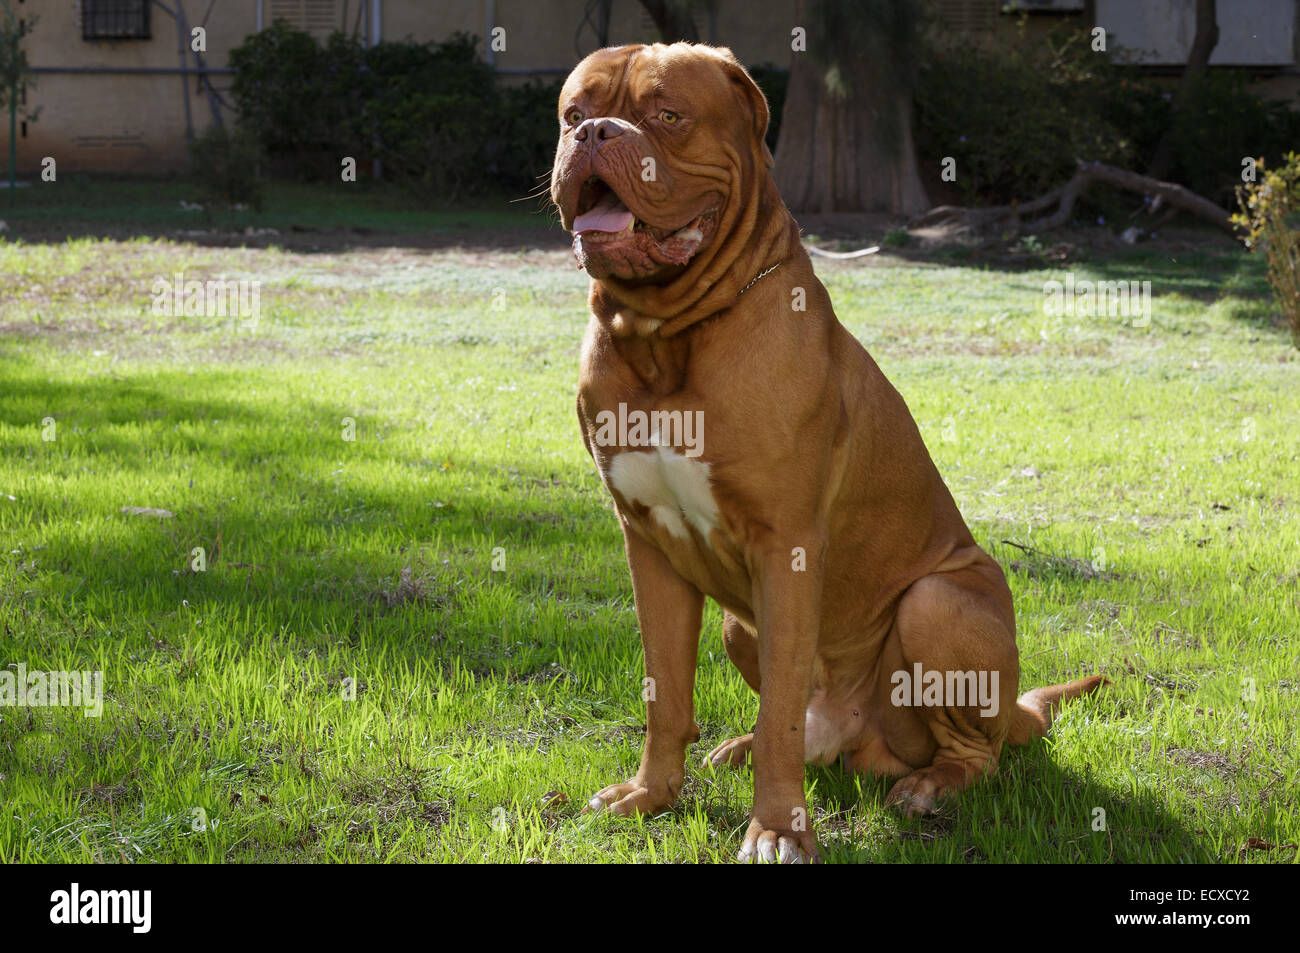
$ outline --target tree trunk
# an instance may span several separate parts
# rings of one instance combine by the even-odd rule
[[[1159,142],[1150,167],[1147,173],[1151,178],[1164,179],[1173,160],[1173,146],[1174,124],[1186,107],[1187,100],[1199,77],[1204,74],[1208,66],[1208,61],[1219,39],[1217,20],[1216,0],[1196,0],[1196,24],[1194,40],[1174,98],[1169,124]]]
[[[918,174],[911,127],[911,96],[902,92],[881,92],[889,86],[866,74],[850,77],[846,96],[836,96],[826,87],[825,70],[809,52],[792,52],[792,64],[773,171],[783,198],[794,212],[814,213],[882,211],[907,216],[919,214],[931,207]],[[810,47],[820,38],[809,35]]]
[[[641,4],[653,20],[663,42],[670,43],[680,40],[691,42],[699,42],[699,32],[690,10],[689,4],[681,0],[640,0]]]

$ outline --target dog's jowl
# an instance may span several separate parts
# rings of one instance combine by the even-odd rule
[[[816,860],[820,855],[804,799],[804,764],[843,761],[854,769],[897,778],[888,801],[909,814],[930,812],[938,800],[995,771],[1004,742],[1021,743],[1046,732],[1058,703],[1101,685],[1098,677],[1031,691],[1017,699],[1019,675],[1012,598],[1000,566],[976,544],[933,463],[905,403],[861,345],[839,323],[771,176],[772,157],[764,143],[769,111],[761,91],[727,50],[699,45],[652,45],[604,49],[583,60],[565,82],[559,104],[560,137],[550,190],[580,263],[590,274],[590,321],[583,348],[577,408],[585,444],[615,502],[623,532],[651,695],[641,764],[635,776],[595,792],[590,805],[620,814],[658,811],[673,803],[683,783],[687,745],[700,738],[693,711],[694,679],[704,597],[724,608],[723,640],[729,657],[760,699],[755,732],[721,743],[705,759],[716,765],[754,764],[753,817],[740,852],[741,860]]]

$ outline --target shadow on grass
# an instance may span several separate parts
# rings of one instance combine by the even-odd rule
[[[1027,746],[1004,748],[997,774],[942,802],[937,815],[908,819],[884,804],[896,779],[858,775],[840,766],[807,769],[809,804],[825,859],[838,863],[1152,863],[1212,863],[1220,861],[1197,842],[1196,832],[1167,809],[1155,792],[1122,789],[1056,763],[1049,743],[1039,739]],[[749,800],[713,795],[711,787],[688,780],[683,807],[701,809],[715,830],[737,833],[736,843],[749,822]],[[1107,830],[1092,830],[1101,810]],[[752,784],[752,771],[745,768],[745,786]]]
[[[1143,288],[1143,282],[1149,282],[1153,309],[1158,320],[1159,299],[1168,296],[1182,297],[1207,306],[1222,302],[1231,319],[1266,332],[1289,335],[1290,331],[1276,304],[1266,276],[1266,263],[1263,257],[1235,249],[1174,252],[1140,248],[1120,250],[1109,256],[1093,256],[1070,262],[1053,262],[1035,256],[1015,262],[999,262],[997,268],[1013,275],[1052,270],[1062,282],[1066,274],[1073,274],[1076,285],[1080,282],[1131,282],[1129,288]],[[1046,294],[1040,282],[1027,283],[1017,277],[1012,279],[1013,285],[1032,294]],[[963,267],[961,262],[948,262],[954,267]]]
[[[521,459],[471,458],[444,472],[438,453],[376,441],[342,442],[338,423],[349,409],[301,397],[280,415],[235,399],[190,396],[182,378],[173,386],[98,378],[72,384],[24,374],[16,388],[0,391],[0,418],[13,427],[4,450],[36,473],[52,470],[80,483],[40,480],[18,491],[0,515],[5,533],[35,598],[52,601],[79,637],[94,628],[91,618],[129,616],[146,625],[182,626],[181,607],[193,613],[221,612],[244,623],[231,626],[229,638],[246,644],[283,628],[407,642],[418,629],[428,638],[465,629],[487,605],[505,609],[526,625],[529,604],[572,600],[579,608],[627,600],[597,565],[623,566],[617,526],[599,497],[577,493],[546,466]],[[472,651],[476,663],[490,666],[500,624]],[[493,550],[508,547],[511,573],[492,572]],[[125,506],[160,508],[174,514],[169,518],[122,513]],[[45,443],[38,435],[45,417],[55,418],[57,438]],[[203,548],[206,570],[193,571],[194,549]],[[67,528],[58,538],[41,528],[55,521]],[[220,389],[238,392],[238,374]],[[573,539],[587,542],[575,557]]]
[[[195,188],[183,180],[91,179],[82,175],[51,183],[36,181],[18,193],[16,205],[0,204],[0,216],[9,224],[9,240],[56,245],[70,238],[181,240],[212,247],[281,247],[296,251],[336,253],[369,246],[426,249],[458,247],[474,250],[517,250],[520,246],[565,249],[572,240],[560,227],[548,196],[522,201],[512,195],[483,196],[471,204],[431,207],[394,185],[372,182],[323,185],[276,183],[266,186],[263,209],[201,210],[193,207],[198,197]]]
[[[862,802],[873,803],[886,814],[865,837],[830,840],[827,857],[842,863],[907,862],[1015,863],[1031,859],[1036,863],[1152,863],[1210,863],[1218,860],[1197,843],[1196,832],[1168,810],[1156,793],[1145,790],[1120,789],[1057,763],[1048,743],[1039,739],[1024,747],[1005,747],[996,775],[941,803],[939,812],[931,817],[908,819],[883,806],[895,778],[858,778],[837,768],[811,770],[817,784],[816,802],[835,816]],[[858,839],[873,842],[867,847],[845,847],[843,841]],[[832,820],[826,828],[843,836],[851,833]],[[1104,817],[1106,830],[1092,829]]]

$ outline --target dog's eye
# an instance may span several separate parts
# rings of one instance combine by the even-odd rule
[[[575,108],[567,111],[565,118],[572,125],[577,125],[583,121],[583,114],[581,110]]]
[[[670,110],[665,109],[660,112],[659,117],[664,123],[671,124],[675,123],[680,118],[678,114]]]

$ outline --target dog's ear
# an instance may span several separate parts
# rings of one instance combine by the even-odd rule
[[[753,79],[727,47],[715,47],[714,51],[718,56],[733,86],[738,92],[742,106],[752,118],[755,150],[761,157],[765,167],[770,169],[774,164],[774,159],[765,139],[770,121],[770,111],[765,95]]]

